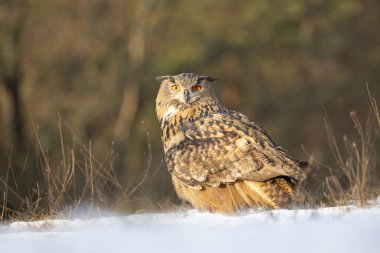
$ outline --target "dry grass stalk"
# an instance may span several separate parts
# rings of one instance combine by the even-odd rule
[[[329,199],[338,204],[343,204],[350,200],[356,201],[359,205],[365,205],[368,199],[376,197],[379,193],[379,179],[376,174],[377,165],[374,160],[375,150],[374,144],[376,136],[373,133],[373,125],[369,116],[364,128],[361,124],[355,112],[351,112],[350,115],[358,137],[358,142],[352,141],[345,135],[343,137],[343,148],[340,148],[334,135],[329,122],[327,118],[324,119],[326,129],[331,150],[337,163],[337,169],[328,168],[330,172],[330,176],[326,178],[326,184],[327,190],[324,195]],[[367,84],[367,89],[374,116],[380,128],[380,117],[376,101],[371,95]]]
[[[30,187],[30,194],[24,196],[20,196],[17,191],[17,181],[10,185],[10,178],[12,178],[12,166],[10,161],[5,178],[0,178],[0,183],[5,187],[1,197],[0,208],[0,220],[10,219],[34,220],[49,217],[59,216],[70,217],[79,211],[83,215],[88,215],[101,214],[103,210],[109,212],[109,207],[121,200],[125,201],[133,195],[141,186],[148,176],[149,169],[151,165],[151,150],[149,145],[148,161],[146,170],[142,179],[136,186],[129,190],[119,182],[117,175],[116,158],[118,157],[112,149],[106,154],[104,160],[99,160],[92,154],[92,145],[91,140],[87,145],[75,138],[71,147],[67,147],[64,140],[61,117],[59,118],[58,127],[60,140],[61,156],[58,161],[50,159],[48,150],[44,148],[39,135],[38,127],[32,122],[36,145],[36,149],[37,165],[41,173],[41,179],[35,183],[34,187]],[[9,193],[13,195],[18,199],[19,204],[15,207],[9,205],[8,200]],[[72,132],[71,128],[66,124],[64,125]],[[12,160],[11,155],[9,160]]]

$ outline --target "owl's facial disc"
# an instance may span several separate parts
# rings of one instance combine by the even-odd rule
[[[160,90],[156,100],[157,104],[165,105],[167,108],[169,105],[177,107],[187,107],[192,105],[204,98],[209,99],[209,98],[216,99],[215,95],[211,87],[210,83],[217,79],[207,76],[198,76],[194,74],[190,73],[183,73],[178,75],[172,76],[163,76],[157,77],[157,81],[158,80],[162,81]]]
[[[199,84],[196,85],[198,87],[195,89],[193,88],[195,85],[193,86],[188,87],[188,85],[184,86],[176,84],[171,84],[170,89],[170,91],[172,95],[172,97],[176,99],[179,103],[184,104],[188,104],[196,100],[199,96],[198,91],[201,89]]]

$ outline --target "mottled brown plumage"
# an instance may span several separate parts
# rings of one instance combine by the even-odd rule
[[[249,207],[280,208],[289,207],[294,198],[294,188],[297,182],[304,177],[301,164],[296,160],[287,155],[283,149],[276,145],[269,135],[259,126],[241,113],[229,110],[219,103],[211,86],[211,82],[216,79],[205,76],[199,76],[189,73],[185,73],[174,76],[164,76],[157,78],[162,81],[156,101],[157,115],[161,125],[165,157],[173,182],[176,191],[179,197],[189,202],[197,209],[218,212],[231,213]]]

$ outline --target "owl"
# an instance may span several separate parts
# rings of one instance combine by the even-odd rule
[[[217,79],[207,76],[200,76],[190,73],[184,73],[172,76],[161,76],[156,78],[162,82],[156,100],[156,110],[162,133],[162,139],[166,162],[177,195],[184,200],[190,202],[192,206],[201,211],[232,213],[248,208],[289,208],[294,201],[297,182],[304,178],[303,168],[306,164],[290,157],[282,148],[277,145],[265,130],[241,113],[228,109],[219,103],[211,84]]]

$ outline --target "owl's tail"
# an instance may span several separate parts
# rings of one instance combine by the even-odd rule
[[[253,207],[278,208],[285,208],[289,207],[292,203],[294,198],[294,187],[290,180],[280,177],[263,182],[243,181],[235,184],[235,187],[240,196],[248,206]]]

